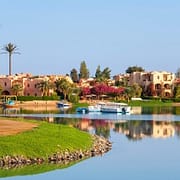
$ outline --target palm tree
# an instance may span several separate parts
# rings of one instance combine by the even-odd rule
[[[15,94],[16,96],[24,94],[23,93],[23,88],[22,84],[18,83],[17,83],[12,86],[12,90]]]
[[[64,100],[66,100],[68,94],[70,93],[72,85],[70,85],[72,84],[68,82],[70,81],[68,81],[64,78],[60,79],[59,79],[55,81],[56,89],[57,87],[57,92],[62,92],[64,97]]]
[[[49,94],[50,89],[53,89],[54,87],[53,83],[48,80],[44,80],[36,84],[37,85],[37,89],[38,87],[42,92],[43,96],[48,96]]]
[[[12,65],[12,54],[20,54],[20,53],[16,51],[18,50],[17,46],[11,43],[9,43],[3,47],[2,50],[6,51],[2,53],[8,53],[9,55],[9,74],[10,76],[12,72],[11,71],[12,67],[11,69]]]

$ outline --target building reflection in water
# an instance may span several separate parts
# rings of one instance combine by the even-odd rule
[[[85,118],[81,119],[73,118],[56,118],[54,123],[59,123],[69,125],[91,133],[94,133],[101,136],[108,138],[110,138],[110,131],[112,130],[117,133],[123,134],[130,140],[140,140],[147,137],[156,138],[167,138],[172,137],[176,134],[179,138],[180,136],[180,122],[164,121],[157,121],[153,120],[151,121],[133,120],[123,121],[103,120],[93,120]]]
[[[139,140],[146,137],[159,138],[166,138],[174,136],[175,132],[175,128],[174,124],[171,123],[173,122],[163,121],[128,121],[123,124],[117,124],[116,123],[114,131],[124,134],[130,139],[135,140]]]

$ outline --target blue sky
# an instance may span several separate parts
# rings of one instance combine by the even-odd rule
[[[91,76],[93,76],[98,65],[100,65],[102,70],[107,66],[112,70],[111,75],[122,73],[130,66],[136,65],[142,67],[148,71],[156,70],[160,71],[163,70],[172,72],[176,72],[180,65],[179,61],[180,57],[180,0],[149,0],[151,1],[140,0],[48,0],[44,1],[40,0],[31,0],[27,1],[21,0],[1,0],[0,11],[0,47],[10,42],[16,44],[19,48],[21,55],[13,55],[12,74],[24,72],[29,72],[33,74],[64,74],[69,73],[73,67],[79,70],[80,64],[84,59],[90,71]],[[8,74],[8,55],[0,54],[0,74]]]

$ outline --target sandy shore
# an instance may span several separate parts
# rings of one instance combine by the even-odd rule
[[[47,110],[45,111],[54,110],[58,110],[57,106],[57,102],[59,101],[25,101],[23,102],[17,102],[18,109],[19,108],[21,108],[25,110],[36,110],[38,111],[43,110],[41,111]]]
[[[53,102],[52,100],[46,101],[38,100],[34,100],[32,101],[28,101],[18,102],[16,103],[20,106],[39,106],[37,105],[42,106],[56,106],[56,105],[58,101],[54,100]]]
[[[17,134],[25,131],[30,130],[33,128],[37,127],[38,125],[35,123],[26,122],[22,122],[10,120],[1,119],[0,122],[0,136],[4,136]]]

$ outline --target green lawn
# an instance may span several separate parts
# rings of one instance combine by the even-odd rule
[[[79,150],[80,149],[84,150],[85,149],[89,149],[92,145],[92,140],[90,134],[87,133],[68,126],[56,124],[52,124],[44,122],[35,122],[40,124],[39,125],[39,126],[33,130],[18,134],[19,135],[7,136],[0,136],[0,157],[8,155],[16,156],[17,155],[23,155],[26,157],[42,157],[46,158],[56,152],[59,152],[64,151],[67,149],[71,151]]]
[[[172,103],[172,101],[167,101],[153,100],[146,100],[142,101],[130,101],[128,104],[131,106],[172,106],[173,101]]]

